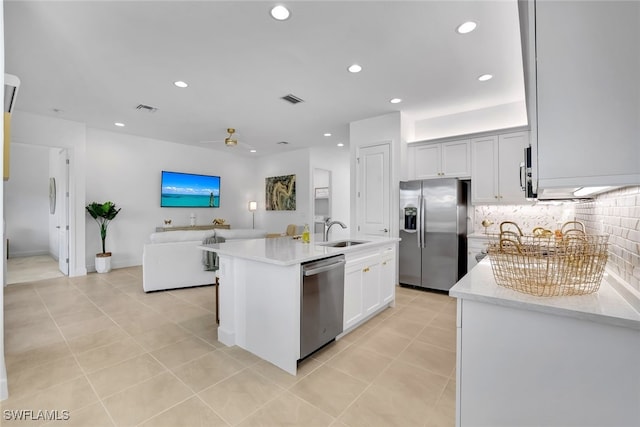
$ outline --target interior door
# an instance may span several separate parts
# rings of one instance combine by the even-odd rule
[[[57,222],[56,227],[58,231],[58,257],[59,269],[64,275],[69,276],[69,181],[69,173],[68,152],[65,148],[58,152],[58,170],[60,171],[56,185],[55,197],[56,197],[54,216],[56,214]]]
[[[358,208],[358,233],[366,235],[388,236],[390,231],[390,143],[383,143],[376,145],[361,147],[358,154],[358,182],[357,186]]]

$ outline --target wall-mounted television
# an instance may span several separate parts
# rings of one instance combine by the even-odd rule
[[[220,177],[205,175],[185,173],[166,171],[162,171],[161,178],[161,207],[216,208],[220,206]]]

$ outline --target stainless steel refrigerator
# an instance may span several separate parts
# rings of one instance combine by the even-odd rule
[[[400,235],[401,239],[399,247],[399,284],[448,291],[466,272],[467,199],[468,182],[455,179],[434,179],[430,180],[400,182]]]

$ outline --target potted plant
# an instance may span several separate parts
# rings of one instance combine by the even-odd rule
[[[106,252],[105,247],[105,242],[108,226],[111,220],[113,220],[121,210],[121,208],[117,209],[115,204],[110,201],[102,203],[93,202],[86,206],[86,210],[91,216],[98,223],[102,242],[102,253],[96,254],[95,261],[95,265],[97,273],[105,273],[111,271],[111,252]]]

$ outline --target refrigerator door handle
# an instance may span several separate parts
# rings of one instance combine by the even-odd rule
[[[427,213],[427,204],[426,199],[423,195],[421,200],[422,220],[421,227],[422,233],[421,231],[422,238],[421,236],[422,241],[421,248],[425,248],[426,246],[426,235]]]
[[[417,244],[418,248],[422,248],[422,195],[418,195],[418,200],[417,217],[416,226]]]

